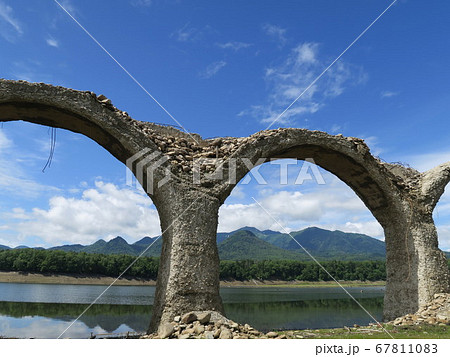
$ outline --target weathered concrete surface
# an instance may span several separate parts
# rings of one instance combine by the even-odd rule
[[[150,330],[155,331],[160,323],[170,322],[176,316],[192,310],[207,310],[223,312],[219,292],[217,248],[215,242],[218,210],[235,186],[251,169],[249,162],[258,165],[271,159],[293,158],[301,160],[312,157],[319,166],[333,173],[353,189],[384,228],[387,253],[387,281],[384,312],[386,320],[417,311],[419,305],[429,302],[435,293],[450,292],[449,275],[444,256],[437,246],[437,234],[431,213],[450,179],[450,162],[424,173],[398,165],[384,163],[372,156],[368,147],[361,139],[330,135],[322,132],[299,129],[282,129],[263,131],[246,138],[223,138],[204,140],[195,134],[187,134],[175,129],[135,120],[113,106],[107,98],[95,94],[41,84],[0,80],[0,121],[22,120],[81,133],[96,141],[122,162],[145,149],[159,157],[168,158],[148,174],[149,161],[144,165],[143,176],[139,176],[139,164],[135,163],[132,168],[158,209],[164,239],[155,302]],[[170,181],[162,186],[157,186],[169,173]],[[193,176],[199,178],[199,184],[193,184]],[[214,177],[213,172],[220,173],[221,177]]]
[[[193,190],[187,185],[163,185],[154,195],[154,204],[158,208],[163,236],[163,243],[154,304],[150,330],[156,331],[160,322],[170,322],[174,317],[187,311],[201,310],[207,305],[209,310],[216,311],[223,314],[224,312],[219,292],[219,259],[216,241],[216,237],[218,218],[219,200]]]

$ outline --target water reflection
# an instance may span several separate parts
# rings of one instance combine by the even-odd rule
[[[356,324],[365,325],[372,321],[370,317],[339,287],[315,288],[247,288],[221,288],[221,294],[227,316],[233,320],[243,323],[249,323],[259,330],[284,329],[328,328]],[[33,338],[55,338],[67,328],[105,288],[104,286],[80,285],[12,284],[0,283],[0,336]],[[114,286],[67,331],[64,337],[77,338],[87,338],[92,334],[135,332],[144,332],[149,325],[155,288],[148,286]],[[366,287],[363,291],[357,287],[348,289],[351,294],[357,298],[366,309],[378,319],[382,318],[384,287]]]
[[[55,338],[76,318],[85,310],[88,305],[84,304],[26,303],[16,302],[0,302],[0,336],[17,337]],[[65,337],[80,338],[87,338],[91,332],[96,334],[107,333],[117,333],[131,331],[143,332],[147,329],[150,319],[152,307],[147,305],[93,305],[70,329]]]
[[[339,299],[327,300],[322,299],[318,300],[292,301],[291,302],[243,303],[225,304],[225,309],[227,316],[236,321],[242,323],[248,323],[261,331],[265,331],[275,329],[305,329],[330,328],[348,326],[353,326],[353,324],[366,325],[370,322],[374,322],[370,318],[354,301],[347,299]],[[382,296],[377,298],[373,298],[359,299],[363,306],[378,320],[382,320],[383,300]]]
[[[59,284],[29,284],[7,283],[0,283],[0,301],[31,302],[62,303],[68,303],[91,304],[106,288],[106,286],[100,285],[81,285]],[[111,286],[108,290],[98,301],[99,304],[142,305],[149,305],[153,304],[155,286]]]
[[[234,303],[225,304],[225,310],[228,317],[242,323],[249,323],[256,328],[263,331],[271,329],[296,329],[337,327],[357,323],[362,325],[370,322],[370,318],[352,301],[344,299],[322,300],[315,300],[278,302]],[[0,335],[15,337],[55,338],[89,305],[81,304],[25,303],[15,302],[0,302]],[[152,307],[147,305],[94,305],[70,328],[65,337],[78,338],[87,338],[90,334],[117,333],[130,331],[143,332],[148,328]],[[360,300],[364,305],[377,319],[381,319],[383,302],[381,298],[369,298]]]

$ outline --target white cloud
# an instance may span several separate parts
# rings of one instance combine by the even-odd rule
[[[339,132],[341,129],[342,131],[342,126],[338,124],[333,124],[330,130],[331,133],[335,134]]]
[[[187,23],[181,28],[171,34],[171,37],[174,37],[177,41],[182,42],[194,42],[200,39],[201,35],[201,32],[197,29],[193,27],[191,27],[189,23]]]
[[[440,249],[444,250],[445,251],[450,251],[450,225],[440,225],[442,226],[437,226],[439,245]]]
[[[380,93],[380,97],[383,98],[390,98],[398,95],[400,93],[398,92],[388,91],[384,91]]]
[[[47,45],[49,45],[49,46],[58,48],[59,46],[59,42],[57,40],[52,37],[48,37],[46,40]]]
[[[2,194],[8,194],[10,198],[17,197],[32,199],[40,196],[45,193],[52,192],[57,192],[58,188],[41,184],[25,176],[21,171],[11,167],[9,164],[4,165],[4,162],[0,161],[0,189],[2,190]]]
[[[236,51],[241,50],[239,49],[247,48],[251,46],[251,44],[242,42],[228,42],[226,43],[217,43],[216,45],[221,48],[224,49],[230,49]]]
[[[372,237],[380,239],[384,241],[384,232],[382,226],[375,220],[367,220],[369,221],[353,222],[348,222],[341,224],[321,224],[317,227],[330,230],[339,230],[345,232],[364,234]]]
[[[99,181],[95,183],[95,188],[85,189],[80,198],[55,196],[50,199],[48,209],[35,208],[27,212],[22,209],[15,209],[6,216],[11,223],[3,230],[9,229],[18,233],[18,240],[24,240],[28,238],[37,236],[43,240],[47,246],[71,243],[90,244],[100,238],[109,239],[119,235],[127,238],[129,242],[137,240],[145,236],[154,236],[160,234],[159,218],[156,210],[152,205],[151,201],[144,193],[128,188],[120,188],[113,184]],[[15,218],[19,222],[12,222]]]
[[[285,36],[286,30],[278,26],[270,24],[264,24],[262,27],[263,31],[271,38],[277,42],[279,47],[285,46],[286,40]]]
[[[222,60],[223,61],[218,61],[214,62],[207,66],[205,70],[200,73],[200,77],[206,79],[208,79],[212,77],[218,73],[222,68],[226,66],[227,63],[226,62]]]
[[[2,321],[2,335],[9,336],[13,336],[21,338],[32,338],[47,339],[56,337],[67,328],[67,322],[63,320],[59,320],[43,317],[36,318],[36,316],[25,316],[20,318],[20,325],[11,319],[5,320]],[[78,338],[85,338],[91,331],[94,335],[107,333],[109,332],[97,325],[91,330],[83,321],[77,321],[71,326],[70,331],[63,337]]]
[[[261,185],[261,190],[256,193],[257,201],[278,221],[289,231],[302,229],[311,226],[316,226],[326,229],[366,234],[378,238],[383,238],[383,229],[363,203],[349,187],[331,174],[325,174],[327,184],[307,186],[300,185],[287,187],[277,192],[280,186],[274,185],[269,178],[270,185]],[[228,199],[220,209],[219,220],[219,231],[226,232],[234,230],[244,226],[253,226],[261,230],[270,229],[278,231],[282,230],[280,226],[259,207],[256,203],[252,202],[246,204],[240,203],[231,204]],[[241,195],[245,190],[242,185],[238,185]]]
[[[337,195],[330,197],[328,193],[318,194],[314,193],[306,194],[287,192],[282,191],[257,201],[288,231],[295,231],[312,226],[316,226],[325,229],[365,234],[379,239],[383,238],[383,230],[381,226],[368,211],[359,199],[355,198],[346,199]],[[251,226],[263,230],[269,229],[277,231],[283,231],[279,224],[266,214],[257,203],[241,204],[230,204],[224,203],[219,212],[219,231],[228,232],[246,226]],[[328,201],[336,199],[342,200],[333,204]]]
[[[131,4],[136,7],[150,7],[152,5],[153,1],[154,0],[135,0],[131,1]]]
[[[71,1],[72,0],[61,0],[60,3],[67,11],[73,15],[78,14],[79,14],[79,12],[77,8],[75,7]]]
[[[340,96],[347,86],[362,83],[365,79],[361,69],[341,61],[330,68],[322,78],[313,85],[311,85],[318,76],[328,64],[319,57],[319,45],[315,43],[303,43],[293,48],[285,61],[280,65],[267,68],[265,72],[265,79],[269,87],[269,94],[265,104],[251,106],[237,114],[240,116],[249,115],[264,123],[271,123],[276,120],[277,124],[291,124],[297,119],[316,113],[324,104],[325,100]],[[302,97],[279,118],[281,114],[298,96]]]
[[[0,130],[0,150],[3,150],[11,147],[12,145],[12,141],[4,134],[3,130]]]
[[[0,33],[6,40],[10,42],[14,42],[17,37],[23,34],[23,30],[22,25],[19,20],[15,19],[14,12],[11,6],[7,5],[2,1],[0,1]]]
[[[304,43],[294,48],[294,50],[293,51],[296,57],[294,60],[295,65],[297,65],[312,64],[317,62],[318,44],[316,43]]]

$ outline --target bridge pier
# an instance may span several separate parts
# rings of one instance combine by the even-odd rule
[[[216,311],[224,315],[222,302],[219,292],[219,259],[216,241],[218,218],[219,203],[218,199],[199,192],[189,187],[176,184],[168,183],[161,188],[154,197],[154,202],[159,212],[163,243],[156,288],[155,299],[149,332],[156,332],[160,323],[171,322],[175,316],[191,311]]]
[[[431,214],[422,211],[421,206],[411,206],[411,201],[403,202],[405,209],[402,215],[393,215],[391,220],[385,228],[386,256],[386,267],[387,273],[386,288],[384,300],[383,319],[389,321],[406,314],[416,312],[420,306],[430,302],[435,293],[450,292],[449,270],[447,266],[447,261],[443,253],[438,247],[437,232]]]

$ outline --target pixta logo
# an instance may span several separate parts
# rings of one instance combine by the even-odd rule
[[[192,165],[192,170],[187,170],[188,172],[183,173],[184,179],[194,185],[200,185],[204,182],[218,181],[233,185],[237,184],[239,180],[237,176],[237,167],[244,167],[248,173],[239,184],[245,185],[252,181],[260,185],[268,185],[264,172],[260,172],[261,165],[266,162],[270,165],[278,167],[278,171],[279,185],[302,185],[306,181],[313,181],[320,185],[324,185],[325,181],[313,158],[307,158],[303,161],[275,160],[260,158],[254,162],[247,158],[230,158],[225,162],[221,159],[209,158],[197,158],[190,162],[183,163],[183,165]],[[140,151],[126,160],[126,184],[132,187],[134,182],[132,173],[135,173],[136,181],[139,182],[148,194],[152,194],[156,188],[158,188],[169,182],[173,174],[170,165],[164,165],[170,158],[158,151],[153,151],[148,148]],[[270,170],[270,177],[274,176],[273,170]],[[224,170],[224,163],[228,169]]]
[[[153,194],[155,187],[161,187],[170,180],[171,173],[169,168],[167,167],[162,168],[162,166],[169,158],[158,151],[154,152],[147,148],[140,151],[126,160],[126,185],[133,186],[133,172],[135,173],[136,181],[136,186],[139,187],[138,182],[141,184],[148,194]],[[162,177],[155,183],[155,173],[159,171],[158,177]]]

